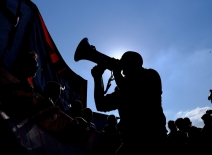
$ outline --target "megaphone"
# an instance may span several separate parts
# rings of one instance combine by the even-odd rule
[[[112,71],[114,65],[118,60],[110,57],[96,50],[95,46],[89,44],[88,38],[83,38],[78,45],[75,52],[74,59],[75,61],[84,60],[88,60],[100,65],[104,66],[107,69],[111,71]]]

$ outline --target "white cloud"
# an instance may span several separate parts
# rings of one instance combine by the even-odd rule
[[[198,107],[197,108],[189,111],[179,111],[175,116],[175,118],[179,118],[179,117],[183,118],[186,117],[190,118],[191,121],[194,126],[201,127],[203,126],[203,122],[201,118],[201,117],[208,109],[212,109],[209,107],[201,107],[203,108]]]

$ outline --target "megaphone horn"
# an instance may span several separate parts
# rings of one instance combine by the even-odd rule
[[[112,70],[114,63],[115,63],[119,60],[117,60],[97,51],[94,46],[89,44],[88,39],[89,38],[83,38],[78,45],[75,52],[74,59],[75,61],[84,60],[88,60],[93,62],[97,64],[99,64],[105,67],[109,70]]]

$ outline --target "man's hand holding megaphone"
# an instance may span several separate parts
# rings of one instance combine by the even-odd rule
[[[104,72],[106,69],[104,66],[97,64],[99,65],[96,65],[92,68],[91,73],[94,79],[98,79],[97,78],[99,79],[100,77],[101,79]]]
[[[114,79],[112,79],[114,74],[114,77],[116,84],[119,88],[122,88],[123,82],[124,78],[121,73],[122,71],[122,67],[121,62],[117,59],[113,58],[114,60],[118,60],[113,62],[115,62],[113,66],[113,68],[111,72],[112,72],[111,76],[108,82],[109,86],[110,86],[110,82]],[[94,80],[97,79],[102,78],[102,76],[104,72],[107,68],[102,65],[97,64],[99,65],[94,66],[91,71],[92,77],[93,75]]]

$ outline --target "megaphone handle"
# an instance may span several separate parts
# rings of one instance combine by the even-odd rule
[[[111,83],[108,83],[105,91],[104,90],[104,94],[106,94],[111,85]]]
[[[113,75],[111,70],[111,76],[108,80],[107,86],[105,92],[104,90],[104,94],[106,94],[111,85],[111,81],[114,80]]]

